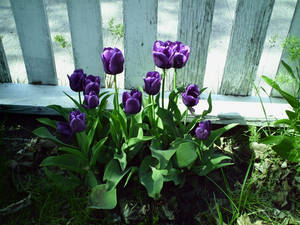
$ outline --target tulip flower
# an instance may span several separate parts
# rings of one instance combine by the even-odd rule
[[[171,57],[170,59],[170,63],[172,67],[176,69],[181,68],[187,63],[189,56],[190,50],[189,46],[186,46],[181,43],[182,42],[177,41],[173,43],[173,47],[172,48],[173,52]]]
[[[211,126],[211,121],[207,120],[209,121],[200,122],[198,126],[195,131],[195,133],[197,137],[198,138],[202,140],[206,140],[209,136],[211,132],[212,127]]]
[[[199,87],[195,84],[191,84],[189,85],[188,85],[184,93],[181,94],[182,96],[183,103],[188,107],[192,107],[198,104],[200,97],[199,98],[200,92],[200,91]]]
[[[78,132],[80,132],[84,130],[86,125],[85,124],[85,114],[80,112],[80,110],[76,110],[78,111],[73,111],[69,114],[70,126],[73,133]]]
[[[136,90],[132,90],[131,92],[124,92],[122,97],[122,101],[124,108],[125,112],[131,114],[135,114],[139,112],[140,112],[142,103],[142,94],[140,91]]]
[[[115,75],[123,72],[123,70],[124,58],[122,53],[118,48],[114,48],[108,47],[109,48],[104,48],[103,52],[101,55],[101,60],[102,60],[105,73],[113,75]]]
[[[155,41],[154,43],[153,50],[152,54],[155,65],[160,68],[164,69],[168,69],[172,67],[170,60],[173,54],[173,42],[169,41],[164,42],[162,41]]]
[[[151,71],[146,74],[146,78],[144,78],[144,89],[147,94],[152,95],[156,95],[160,91],[161,81],[162,80],[160,75],[159,73],[155,71]]]
[[[95,108],[99,105],[99,101],[98,94],[94,91],[90,91],[89,94],[85,95],[84,96],[85,101],[89,109]]]
[[[82,69],[77,69],[70,75],[71,76],[67,75],[69,80],[70,87],[73,91],[78,92],[83,91],[84,89],[84,83],[86,75],[83,71]]]
[[[57,122],[57,130],[66,140],[70,140],[72,136],[72,131],[70,126],[69,123],[65,122]]]
[[[99,94],[100,90],[100,78],[96,76],[90,75],[88,75],[85,80],[84,93],[84,94],[88,94],[92,91],[93,91],[97,94]]]

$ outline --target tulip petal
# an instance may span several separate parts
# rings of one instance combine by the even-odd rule
[[[123,55],[121,51],[120,51],[118,52],[117,52],[111,57],[109,65],[109,70],[111,73],[112,74],[118,74],[123,72],[123,69],[124,59]]]
[[[169,69],[171,66],[168,61],[168,57],[164,54],[160,52],[153,52],[153,58],[154,62],[157,67],[165,69]]]
[[[134,114],[138,113],[141,109],[141,105],[139,101],[138,100],[138,99],[131,97],[126,101],[125,110],[125,112],[130,114]]]

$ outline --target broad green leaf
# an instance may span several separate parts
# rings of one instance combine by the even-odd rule
[[[108,191],[116,188],[116,187],[121,180],[130,170],[130,168],[124,171],[122,171],[119,164],[117,160],[113,159],[107,164],[107,165],[105,169],[103,177],[103,181],[106,181],[107,185],[107,189]]]
[[[86,131],[81,131],[83,132],[78,132],[74,135],[76,135],[77,143],[80,147],[81,149],[84,153],[84,154],[88,155],[89,148],[88,143],[89,145],[89,139],[85,132]]]
[[[73,148],[77,148],[73,146],[65,143],[59,140],[49,132],[47,128],[43,127],[41,127],[36,129],[33,131],[33,135],[34,134],[39,137],[41,138],[48,139],[56,143],[57,144],[62,145]]]
[[[158,199],[160,196],[160,192],[163,186],[164,179],[163,175],[167,175],[167,170],[159,170],[153,167],[157,165],[157,161],[156,159],[151,157],[152,156],[147,156],[143,160],[139,169],[139,176],[141,184],[145,187],[148,193],[149,197],[153,197],[151,198]]]
[[[74,190],[80,183],[80,179],[76,177],[76,178],[71,177],[67,177],[66,175],[59,174],[45,168],[44,167],[44,171],[47,177],[57,186],[63,191],[67,191]]]
[[[106,137],[102,139],[93,145],[92,149],[92,153],[90,161],[90,168],[94,168],[95,164],[96,166],[97,159],[101,150],[102,150],[102,148],[107,139],[107,137]]]
[[[152,141],[150,147],[152,157],[153,157],[157,159],[159,163],[159,168],[161,169],[165,169],[167,166],[171,157],[175,154],[176,150],[176,149],[173,148],[166,150],[157,149],[157,145],[156,147],[154,141]]]
[[[196,151],[196,147],[194,143],[189,141],[188,141],[180,143],[178,146],[173,147],[175,148],[176,154],[177,163],[179,168],[183,168],[188,166],[192,164],[197,158],[198,156]]]
[[[59,121],[48,119],[50,118],[37,118],[37,120],[41,123],[49,126],[55,129],[57,128],[57,122]]]
[[[222,163],[223,160],[228,160],[232,159],[228,156],[227,156],[220,154],[216,154],[211,150],[206,150],[208,151],[204,151],[202,157],[201,161],[201,165],[195,168],[195,172],[200,176],[204,176],[213,171],[219,168],[225,167],[226,166],[233,165],[233,163],[229,162]]]
[[[66,169],[67,170],[72,171],[83,174],[87,172],[87,170],[85,169],[87,166],[87,161],[85,161],[81,158],[75,155],[71,154],[65,154],[61,155],[55,156],[50,156],[44,159],[40,165],[41,166],[49,166],[58,167],[62,169]]]
[[[97,118],[94,122],[91,128],[88,133],[88,137],[86,138],[88,138],[87,147],[89,149],[94,138],[95,133],[99,122],[99,117],[97,117]]]
[[[294,112],[289,110],[287,110],[285,111],[287,115],[290,120],[293,120],[297,118],[297,113]]]
[[[207,110],[204,110],[201,116],[201,118],[203,118],[210,113],[211,113],[212,109],[212,104],[211,93],[210,93],[207,100],[209,107]]]
[[[128,148],[129,147],[136,145],[137,143],[149,141],[149,140],[153,139],[153,136],[144,136],[140,138],[132,138],[128,139],[127,144]]]
[[[98,186],[98,182],[96,177],[94,173],[93,173],[90,169],[86,175],[86,182],[90,188],[92,188],[96,186],[97,184]]]
[[[214,143],[222,134],[238,125],[238,123],[231,123],[233,124],[229,124],[223,127],[216,130],[213,130],[207,140],[204,141],[204,143],[209,149]]]
[[[116,189],[113,189],[109,191],[107,189],[107,185],[105,184],[101,184],[92,188],[91,192],[89,196],[89,204],[88,208],[99,209],[113,209],[115,208],[117,204],[117,200]]]
[[[134,173],[138,171],[138,167],[132,167],[131,166],[130,171],[126,179],[126,181],[123,187],[127,187],[126,186],[128,183],[131,177]]]
[[[293,79],[297,81],[297,80],[293,72],[293,71],[289,65],[283,60],[281,60],[282,65],[283,65]]]
[[[59,113],[61,115],[68,121],[69,121],[69,114],[71,110],[64,108],[59,105],[48,105],[47,107],[52,109]]]
[[[114,155],[114,159],[118,160],[121,168],[122,170],[123,171],[124,171],[127,165],[127,156],[125,152],[121,150],[118,154],[117,151]]]
[[[161,108],[159,108],[157,112],[157,114],[160,118],[163,124],[165,130],[166,128],[169,133],[169,134],[175,137],[181,136],[178,134],[178,130],[177,130],[175,122],[173,120],[173,114],[169,110]]]
[[[59,147],[59,150],[62,151],[76,155],[84,160],[88,160],[87,159],[83,153],[77,149],[68,147]]]

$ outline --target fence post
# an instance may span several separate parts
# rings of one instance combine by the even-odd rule
[[[255,80],[257,69],[263,48],[268,26],[273,8],[275,0],[238,0],[237,4],[234,24],[232,29],[230,43],[227,55],[221,86],[219,92],[220,94],[231,95],[241,95],[243,96],[251,94],[252,85],[251,81]]]
[[[0,36],[0,83],[10,83],[12,82],[9,69],[7,62],[5,53],[2,41],[2,39]]]
[[[57,78],[54,59],[50,33],[49,28],[48,20],[45,9],[44,0],[10,0],[20,42],[29,83],[40,84],[48,84],[57,85]]]
[[[201,1],[197,0],[180,0],[179,16],[178,31],[177,39],[185,44],[190,46],[191,50],[190,56],[186,66],[182,69],[178,69],[178,74],[177,79],[179,84],[184,85],[194,83],[199,85],[199,87],[203,87],[203,84],[205,72],[207,57],[209,41],[212,28],[212,23],[215,1],[216,0],[205,0]]]

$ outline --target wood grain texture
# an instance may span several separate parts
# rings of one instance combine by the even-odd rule
[[[9,68],[7,62],[6,56],[3,45],[1,37],[0,38],[0,83],[11,83],[12,81],[10,74]]]
[[[78,99],[78,93],[72,91],[69,87],[63,86],[33,85],[5,83],[0,85],[0,112],[27,114],[48,115],[57,115],[56,112],[46,107],[47,105],[56,104],[66,108],[71,108],[75,107],[74,103],[65,95],[62,93],[65,92],[73,97],[73,98]],[[263,112],[259,98],[255,96],[239,97],[219,95],[212,95],[212,111],[206,119],[211,119],[213,123],[228,124],[234,122],[239,123],[243,125],[248,124],[257,125],[261,126],[266,124],[267,122]],[[285,110],[290,108],[288,104],[282,99],[274,98],[262,98],[269,122],[273,122],[277,119],[286,118]],[[200,115],[204,109],[208,108],[207,99],[208,95],[202,95],[198,105],[194,107],[195,109],[195,115]],[[108,100],[107,110],[113,109],[113,95]],[[177,104],[182,112],[187,108],[180,99]],[[108,91],[114,94],[114,89],[101,89],[101,92]],[[119,90],[119,99],[121,97],[124,90]],[[164,98],[167,104],[169,91]],[[193,116],[189,116],[189,120],[193,118]]]
[[[29,83],[48,84],[57,85],[57,78],[54,60],[48,21],[45,8],[44,0],[10,0],[11,6],[13,12],[21,47]]]
[[[300,0],[298,0],[296,6],[289,30],[287,37],[292,37],[294,36],[299,39],[300,37]],[[280,85],[282,89],[292,94],[292,95],[296,95],[297,89],[296,84],[295,86],[294,82],[288,82],[286,85],[285,83]],[[281,60],[283,60],[289,64],[289,65],[293,66],[294,63],[290,60],[288,55],[286,51],[283,51],[281,56]],[[280,76],[283,74],[287,74],[287,72],[282,64],[279,64],[276,76]],[[271,94],[271,96],[276,97],[281,97],[281,95],[274,89],[272,89]],[[299,97],[300,99],[300,96],[298,96]]]
[[[215,0],[205,0],[201,1],[197,0],[181,0],[180,3],[179,17],[178,30],[177,40],[182,42],[185,45],[189,45],[191,49],[190,57],[185,67],[177,70],[177,85],[185,85],[193,83],[197,84],[199,87],[203,87],[203,84],[205,72],[208,48],[212,26],[213,14],[214,10]]]
[[[100,76],[101,80],[101,86],[105,86],[105,82],[103,66],[101,60],[100,56],[103,50],[102,25],[101,11],[100,9],[99,0],[67,0],[67,5],[72,44],[74,60],[76,69],[82,68],[86,74],[91,74],[96,76]]]
[[[154,70],[154,64],[152,56],[152,52],[153,44],[156,39],[157,29],[157,0],[124,0],[123,3],[124,29],[125,32],[124,37],[125,61],[124,68],[125,66],[125,88],[131,89],[132,88],[136,88],[143,85],[143,79],[148,71]]]
[[[238,0],[236,10],[235,21],[232,30],[230,43],[225,65],[221,86],[219,92],[220,94],[231,95],[239,95],[243,96],[251,94],[252,86],[251,81],[254,80],[261,55],[271,15],[275,0]]]

